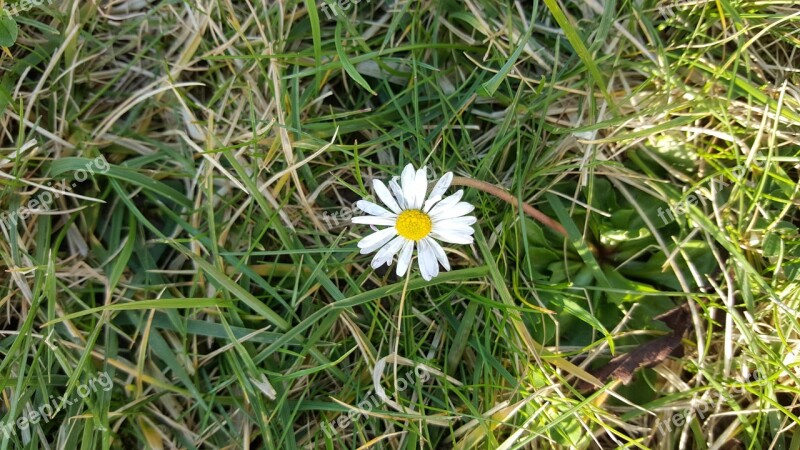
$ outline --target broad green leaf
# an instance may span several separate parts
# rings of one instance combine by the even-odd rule
[[[5,47],[10,47],[15,43],[18,36],[18,27],[16,22],[13,18],[9,16],[7,12],[3,11],[0,14],[0,46]]]

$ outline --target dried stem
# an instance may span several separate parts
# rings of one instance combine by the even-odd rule
[[[452,181],[452,185],[457,185],[471,187],[489,193],[509,203],[513,206],[518,207],[520,202],[513,195],[501,188],[488,183],[470,178],[462,177],[454,177]],[[522,202],[521,206],[524,212],[536,220],[552,229],[554,231],[568,238],[568,233],[562,225],[527,203]]]

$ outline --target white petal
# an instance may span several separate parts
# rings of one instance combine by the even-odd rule
[[[360,209],[366,213],[375,216],[383,217],[392,216],[397,216],[384,208],[374,203],[364,200],[360,200],[356,202],[356,207]]]
[[[449,272],[450,269],[449,261],[444,250],[439,243],[429,237],[424,239],[432,249],[436,258],[443,267]]]
[[[439,179],[429,195],[429,198],[439,196],[440,198],[449,187],[452,182],[453,176],[453,172],[448,172]]]
[[[470,234],[459,233],[448,230],[441,230],[437,231],[431,231],[430,236],[438,240],[449,243],[458,244],[472,244],[474,239]]]
[[[403,245],[402,249],[398,258],[398,262],[396,270],[397,277],[402,277],[408,269],[411,261],[414,245],[414,241],[406,240]]]
[[[444,198],[429,211],[429,215],[433,216],[442,211],[445,210],[459,202],[463,195],[463,190],[459,190],[453,194]]]
[[[453,172],[448,172],[441,177],[432,190],[428,196],[428,198],[425,203],[423,210],[427,212],[441,199],[444,193],[449,187],[451,183],[453,178]]]
[[[450,227],[446,228],[442,227],[434,227],[433,230],[434,231],[441,235],[448,234],[452,235],[459,234],[468,236],[472,236],[474,233],[474,229],[471,227],[464,227],[458,226],[460,227]]]
[[[392,238],[397,235],[393,226],[376,232],[361,239],[357,245],[361,250],[361,254],[365,254],[373,252],[388,242]]]
[[[435,254],[426,239],[418,241],[418,262],[423,279],[429,281],[434,277],[438,275],[439,269]]]
[[[414,198],[413,209],[421,209],[423,205],[427,191],[427,171],[426,166],[424,166],[415,172],[416,174],[413,188],[414,192],[413,194]]]
[[[424,239],[417,242],[418,251],[417,249],[417,261],[420,272],[422,278],[428,281],[432,278],[429,272],[429,267],[427,257],[423,262],[423,254],[427,254],[427,244],[424,243]]]
[[[392,226],[396,225],[397,217],[387,217],[365,216],[357,216],[351,218],[351,222],[355,224],[381,225]]]
[[[392,262],[395,255],[401,248],[406,239],[401,236],[397,236],[378,251],[372,261],[372,266],[375,270],[384,264],[391,265]]]
[[[398,204],[401,209],[407,209],[402,189],[401,188],[397,181],[397,177],[395,177],[389,182],[389,186]]]
[[[474,234],[474,228],[471,226],[460,224],[451,223],[447,226],[444,226],[440,223],[434,223],[431,230],[440,233],[447,232],[463,234]],[[452,220],[451,218],[447,220]]]
[[[460,217],[445,219],[436,221],[436,225],[442,228],[446,228],[460,226],[470,226],[476,223],[477,220],[475,216],[462,216]]]
[[[376,194],[385,205],[396,214],[400,214],[401,209],[387,187],[380,180],[376,179],[373,182],[373,187],[376,193]]]
[[[438,206],[432,209],[439,211],[429,213],[433,222],[438,222],[447,219],[463,216],[473,211],[475,207],[471,204],[466,202],[460,202],[452,206],[439,210]]]
[[[401,183],[404,201],[405,199],[406,208],[410,209],[414,209],[415,198],[414,195],[414,183],[416,179],[416,172],[411,164],[408,164],[401,174]]]

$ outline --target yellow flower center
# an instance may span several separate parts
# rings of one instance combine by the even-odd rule
[[[419,210],[405,210],[400,213],[396,222],[395,227],[399,235],[410,240],[417,241],[425,237],[431,232],[432,224],[430,217],[425,213]]]

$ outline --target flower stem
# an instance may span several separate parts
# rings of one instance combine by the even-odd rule
[[[474,188],[488,193],[497,197],[516,207],[520,206],[520,202],[518,202],[517,198],[505,190],[492,184],[470,178],[462,177],[454,177],[451,184]],[[554,231],[568,238],[568,233],[561,224],[530,205],[521,201],[521,207],[525,213]]]

